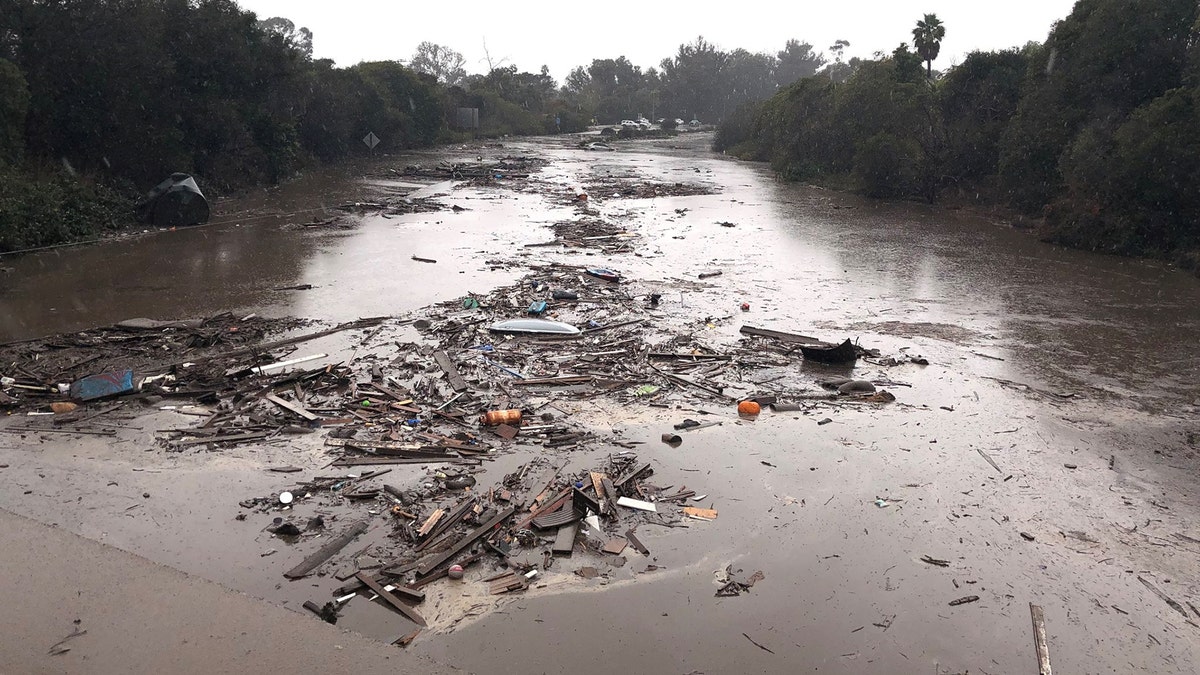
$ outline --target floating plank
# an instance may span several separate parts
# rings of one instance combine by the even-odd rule
[[[449,381],[454,391],[459,392],[467,391],[468,387],[449,355],[444,351],[438,351],[434,353],[434,357],[438,364],[446,374]]]
[[[1030,608],[1035,640],[1035,648],[1038,660],[1039,675],[1053,675],[1050,661],[1047,636],[1044,621],[1043,608],[1030,602]]]
[[[494,527],[513,515],[517,509],[510,506],[505,509],[475,530],[464,537],[446,551],[432,556],[418,566],[417,571],[419,575],[424,576],[468,547],[478,539],[491,531]]]
[[[561,555],[570,556],[573,550],[575,541],[579,528],[578,522],[574,522],[563,526],[559,529],[552,547],[552,552],[556,555]]]
[[[315,552],[307,557],[298,565],[285,573],[285,577],[292,579],[298,579],[307,575],[334,555],[347,545],[355,538],[367,530],[368,522],[364,520],[353,525],[340,535],[328,542]]]
[[[629,508],[652,512],[657,512],[655,504],[645,501],[634,499],[627,497],[621,497],[616,500],[617,505]]]
[[[820,339],[808,336],[766,329],[757,328],[744,325],[739,330],[740,334],[753,336],[770,338],[786,342],[790,342],[810,344],[818,344],[822,342]]]
[[[288,401],[280,397],[273,394],[266,394],[263,398],[309,421],[319,421],[321,418],[298,403]]]
[[[403,615],[422,627],[428,625],[423,617],[412,608],[407,605],[364,572],[358,572],[355,577],[359,580]]]

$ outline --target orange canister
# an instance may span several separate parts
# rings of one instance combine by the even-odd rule
[[[502,424],[515,425],[520,425],[522,418],[522,412],[518,409],[511,409],[507,410],[501,410],[489,411],[483,414],[480,419],[481,424],[488,426],[497,426]]]

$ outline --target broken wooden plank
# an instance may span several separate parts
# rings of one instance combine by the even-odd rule
[[[976,448],[978,454],[990,464],[997,472],[1002,474],[1003,472],[995,461],[985,452],[982,449]]]
[[[285,573],[285,577],[292,579],[298,579],[307,575],[334,555],[367,529],[368,521],[364,520],[356,523],[340,535],[328,542],[315,552],[311,554],[295,567]]]
[[[1173,609],[1177,611],[1186,618],[1190,619],[1189,615],[1182,605],[1173,599],[1164,592],[1158,588],[1152,583],[1139,575],[1137,579],[1144,585]]]
[[[556,385],[566,385],[581,384],[591,382],[594,378],[589,375],[587,376],[566,376],[542,378],[531,378],[519,380],[514,380],[508,384],[514,386]]]
[[[343,467],[352,466],[385,465],[394,464],[443,464],[466,465],[479,465],[483,462],[478,459],[457,457],[453,455],[447,455],[443,457],[421,456],[417,457],[375,456],[356,457],[344,456],[332,462],[331,466]]]
[[[251,432],[253,433],[236,434],[224,436],[214,436],[189,439],[169,442],[171,446],[182,447],[212,443],[244,442],[247,441],[264,439],[270,436],[272,432]]]
[[[687,516],[703,520],[715,520],[718,516],[718,512],[713,509],[708,509],[693,507],[684,507],[682,510],[683,514]]]
[[[625,532],[625,538],[632,547],[643,555],[649,555],[650,551],[637,537],[634,529],[630,529]]]
[[[445,372],[453,390],[457,392],[462,392],[467,390],[468,386],[450,357],[445,351],[438,351],[434,353],[434,358],[443,371]]]
[[[534,510],[524,518],[516,525],[516,529],[527,529],[532,522],[539,514],[546,513],[551,513],[559,508],[571,495],[572,486],[563,490],[559,493],[543,507],[539,507],[535,504]]]
[[[579,528],[578,521],[559,527],[552,549],[553,554],[560,555],[570,556],[573,550],[575,541]]]
[[[823,342],[820,339],[803,335],[759,328],[743,325],[739,330],[740,334],[761,337],[765,337],[785,342],[789,342],[810,344]]]
[[[1044,615],[1042,607],[1029,603],[1034,633],[1036,654],[1038,659],[1039,675],[1052,675],[1046,631],[1044,621]]]
[[[400,612],[403,615],[419,625],[426,626],[427,624],[424,618],[412,608],[407,605],[364,572],[358,572],[356,577],[379,596]]]
[[[510,506],[461,539],[448,550],[430,557],[417,568],[418,575],[424,576],[459,553],[480,538],[491,531],[494,527],[513,515],[517,509]]]
[[[616,488],[620,489],[628,482],[644,473],[652,473],[651,464],[646,462],[612,483]],[[609,495],[611,499],[616,496],[615,494]]]
[[[415,548],[415,551],[419,552],[440,536],[447,531],[460,520],[475,503],[476,499],[473,495],[464,500],[450,511],[448,516],[441,521],[430,534],[427,539]]]
[[[422,537],[426,536],[431,531],[446,512],[444,509],[439,508],[434,511],[426,520],[418,530],[417,534]]]
[[[273,394],[266,394],[264,398],[278,406],[309,421],[318,421],[322,418],[308,410],[302,405],[298,403],[289,401]]]

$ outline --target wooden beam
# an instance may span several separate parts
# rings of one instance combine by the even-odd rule
[[[1042,607],[1030,603],[1030,608],[1034,631],[1035,645],[1038,661],[1039,671],[1039,675],[1052,675],[1052,670],[1050,661],[1047,637],[1044,622],[1044,616]]]
[[[318,421],[322,418],[311,412],[298,403],[291,402],[273,394],[266,394],[263,398],[309,421]]]
[[[453,389],[457,392],[467,391],[468,387],[449,355],[444,351],[438,351],[434,353],[434,357],[438,364],[446,374]]]
[[[285,577],[292,579],[298,579],[307,575],[334,555],[367,529],[369,521],[363,520],[353,525],[340,535],[328,542],[315,552],[307,557],[298,565],[285,573]]]
[[[405,604],[398,598],[386,589],[367,574],[361,571],[356,574],[356,578],[364,584],[396,609],[403,615],[411,620],[421,626],[426,626],[427,624],[423,617],[412,608]]]
[[[426,575],[458,554],[484,535],[489,533],[494,527],[513,515],[517,509],[509,506],[484,524],[461,539],[448,550],[430,557],[417,567],[418,574],[422,576]]]

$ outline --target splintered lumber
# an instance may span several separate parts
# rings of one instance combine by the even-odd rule
[[[462,392],[467,390],[468,386],[459,372],[453,361],[445,351],[438,351],[434,353],[434,358],[443,371],[445,372],[453,390],[457,392]]]
[[[513,515],[517,509],[509,506],[485,523],[461,539],[448,550],[430,557],[417,567],[418,574],[422,576],[426,575],[468,547],[481,537],[490,532],[494,527]]]
[[[298,403],[288,401],[280,397],[273,394],[267,394],[263,397],[272,403],[309,421],[319,421],[321,418]]]
[[[242,442],[263,439],[271,435],[271,432],[252,432],[250,433],[238,434],[222,436],[210,436],[177,441],[172,441],[171,445],[178,447],[215,443]]]
[[[519,380],[515,380],[509,384],[515,386],[555,385],[566,385],[581,384],[591,382],[594,378],[588,374],[583,376],[565,376],[542,378],[534,378]]]
[[[403,464],[436,464],[475,465],[481,464],[481,460],[465,458],[448,455],[444,457],[432,457],[428,456],[414,457],[391,457],[385,456],[343,457],[336,460],[331,464],[338,467],[374,465]],[[206,440],[210,442],[221,442],[221,436]]]
[[[757,328],[745,325],[738,330],[741,334],[746,335],[771,338],[779,341],[810,344],[823,342],[820,339],[808,336],[766,329]]]
[[[517,524],[516,529],[527,529],[533,520],[543,513],[547,514],[552,513],[560,507],[572,494],[573,487],[569,487],[564,489],[559,493],[547,504],[543,507],[535,509]]]
[[[552,548],[552,552],[556,555],[561,555],[570,556],[573,550],[576,537],[578,533],[579,526],[578,522],[573,522],[559,528],[554,542]]]
[[[440,523],[434,528],[425,541],[416,547],[415,551],[419,552],[439,537],[460,520],[475,503],[476,498],[472,496],[466,499],[453,509],[446,518],[442,519]]]
[[[1039,675],[1052,675],[1046,631],[1044,621],[1043,607],[1030,603],[1030,608],[1033,626],[1035,642],[1035,648],[1038,660]]]
[[[285,577],[292,579],[298,579],[307,575],[334,555],[367,529],[368,521],[364,520],[354,524],[344,532],[324,545],[306,558],[298,565],[285,573]]]
[[[428,624],[423,617],[412,608],[407,605],[377,582],[369,575],[363,572],[358,572],[355,577],[359,580],[403,615],[422,627]]]
[[[422,537],[426,536],[434,527],[441,518],[446,512],[445,510],[439,508],[434,511],[427,519],[418,530],[417,534]]]
[[[684,507],[682,510],[684,515],[703,520],[714,520],[718,517],[718,513],[716,510],[693,507]]]
[[[651,466],[649,462],[646,462],[633,470],[624,476],[613,482],[614,486],[619,489],[631,480],[651,470]],[[610,499],[616,495],[609,495]]]

